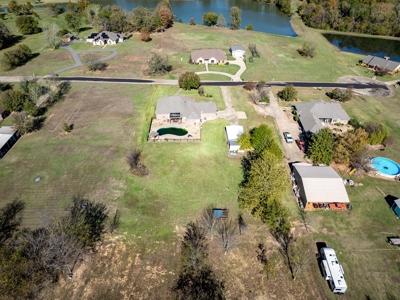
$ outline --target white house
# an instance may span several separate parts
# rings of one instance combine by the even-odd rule
[[[191,53],[191,62],[194,63],[198,63],[205,64],[203,63],[214,64],[222,63],[224,64],[227,60],[227,58],[225,54],[222,50],[216,49],[204,49],[196,51],[195,51]]]
[[[99,46],[106,45],[114,45],[120,42],[124,42],[125,38],[124,38],[123,34],[116,33],[107,31],[103,31],[99,33],[93,33],[87,37],[86,42],[91,43],[93,43],[93,45],[101,45]]]
[[[226,135],[227,142],[229,147],[229,152],[232,154],[242,150],[240,150],[240,145],[237,141],[239,137],[243,134],[243,127],[238,125],[230,125],[225,127]]]
[[[238,58],[243,58],[245,55],[246,54],[246,50],[244,46],[240,45],[234,45],[230,47],[230,52],[233,57]]]
[[[340,265],[335,252],[333,248],[324,247],[320,249],[321,259],[320,265],[323,272],[324,278],[328,281],[331,291],[336,294],[343,294],[347,289],[347,285],[344,276],[344,271],[342,265]]]

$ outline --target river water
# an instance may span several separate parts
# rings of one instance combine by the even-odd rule
[[[192,1],[170,1],[174,13],[177,17],[177,21],[181,17],[183,22],[189,22],[193,17],[198,25],[202,23],[202,15],[206,12],[216,12],[218,15],[223,14],[228,24],[230,21],[229,15],[230,11],[230,7],[237,6],[242,10],[242,17],[241,28],[245,28],[245,25],[252,24],[255,31],[270,33],[288,36],[296,36],[289,22],[289,17],[278,10],[275,5],[265,4],[249,0],[214,0]],[[153,8],[162,0],[94,0],[91,2],[103,5],[117,5],[128,11],[138,6]]]

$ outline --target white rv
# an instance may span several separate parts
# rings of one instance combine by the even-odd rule
[[[346,291],[347,287],[344,276],[344,272],[342,267],[339,263],[334,249],[325,247],[320,249],[320,252],[322,259],[320,264],[325,278],[329,283],[331,290],[336,294],[342,294]]]

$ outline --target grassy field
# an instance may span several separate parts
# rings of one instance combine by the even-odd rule
[[[227,76],[219,74],[200,74],[200,79],[203,80],[208,81],[206,80],[213,81],[231,81],[231,78]]]
[[[208,67],[209,71],[224,72],[230,74],[235,75],[240,68],[238,65],[235,65],[231,64],[229,65],[222,65],[224,66],[216,65],[209,65]]]

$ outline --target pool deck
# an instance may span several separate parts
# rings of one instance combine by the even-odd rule
[[[180,128],[185,128],[189,133],[183,136],[180,136],[169,134],[158,136],[154,138],[149,136],[148,141],[151,142],[170,142],[168,141],[175,142],[197,142],[201,140],[201,123],[196,123],[187,121],[179,122],[169,122],[165,120],[159,120],[154,118],[152,121],[149,133],[152,132],[157,132],[158,129],[171,127]]]

